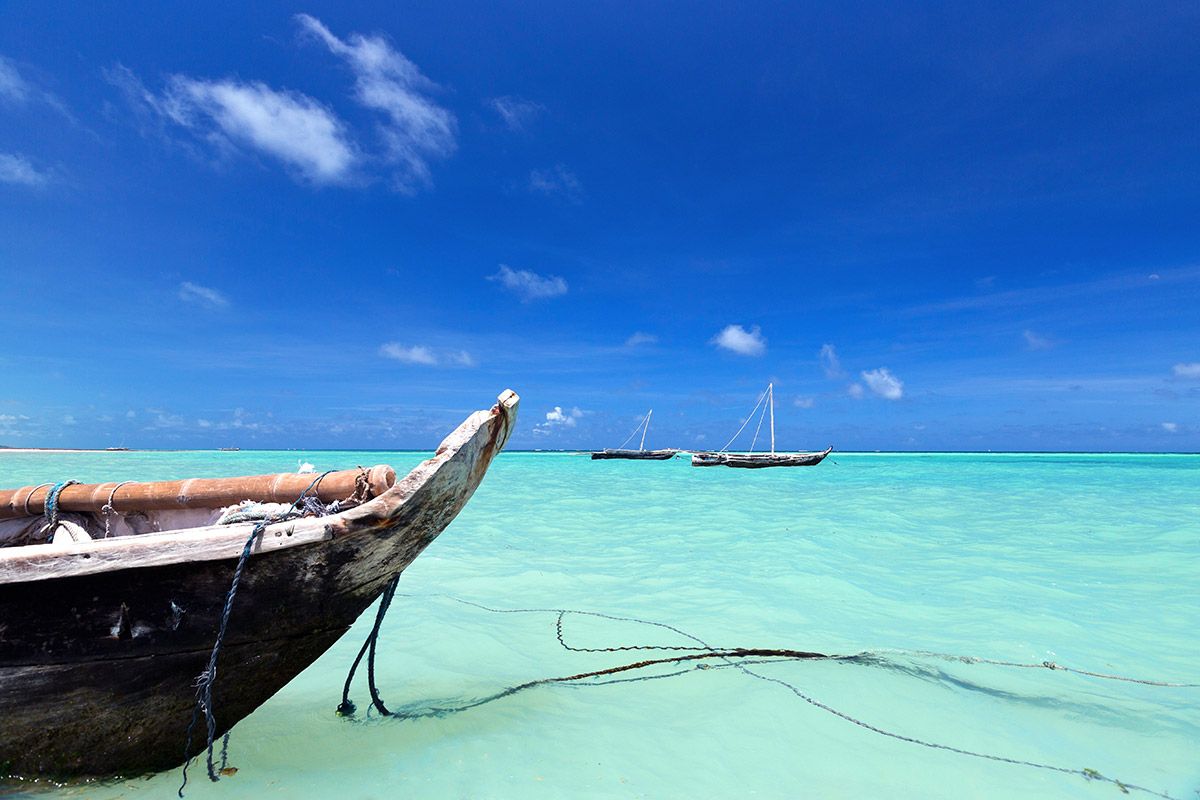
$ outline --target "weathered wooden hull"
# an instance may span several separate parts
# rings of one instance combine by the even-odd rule
[[[832,448],[825,451],[808,453],[754,454],[721,453],[711,452],[693,453],[691,462],[693,466],[722,466],[753,469],[775,467],[813,466],[820,463],[830,453]]]
[[[601,451],[591,452],[592,460],[611,459],[654,460],[666,460],[674,457],[678,451],[669,449],[655,450],[633,450],[608,449]]]
[[[172,768],[184,760],[186,733],[195,700],[194,678],[206,667],[237,558],[232,557],[57,575],[51,567],[36,566],[34,579],[0,581],[0,775],[69,777],[127,775]],[[516,398],[509,393],[486,420],[476,415],[446,440],[436,455],[382,496],[342,514],[268,526],[264,538],[305,537],[307,543],[260,550],[247,561],[219,661],[213,701],[220,734],[257,708],[330,647],[377,597],[389,579],[401,571],[444,529],[471,496],[515,422]],[[202,724],[187,756],[204,747]]]

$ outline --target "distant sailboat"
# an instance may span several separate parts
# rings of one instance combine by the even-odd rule
[[[820,452],[798,452],[776,453],[775,446],[773,389],[771,382],[746,420],[721,451],[694,452],[692,456],[692,466],[725,466],[739,468],[759,468],[785,466],[810,466],[818,464],[832,451],[832,446]],[[764,407],[748,453],[728,453],[728,448],[741,433],[760,406]],[[763,417],[769,412],[770,421],[771,453],[754,453],[753,449],[762,425]]]
[[[679,451],[672,449],[648,450],[644,449],[646,435],[653,410],[651,408],[644,418],[622,444],[620,448],[610,449],[590,453],[593,460],[606,459],[666,460],[671,458]],[[641,442],[638,450],[622,449],[640,430],[642,433]]]

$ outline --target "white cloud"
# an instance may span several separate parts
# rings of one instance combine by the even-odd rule
[[[638,331],[632,334],[625,342],[625,347],[635,347],[644,344],[652,344],[657,343],[658,337],[654,335]]]
[[[489,99],[486,104],[496,112],[505,126],[512,131],[524,131],[530,123],[546,109],[540,104],[512,96],[502,96]]]
[[[1052,348],[1054,344],[1052,341],[1030,330],[1027,329],[1023,331],[1023,337],[1029,350],[1043,350]]]
[[[815,399],[810,396],[802,396],[795,398],[794,405],[799,408],[810,409],[814,407],[815,403]]]
[[[394,48],[381,36],[366,36],[355,33],[343,40],[334,35],[317,18],[300,13],[296,18],[305,31],[326,45],[331,52],[345,60],[355,75],[355,97],[362,106],[381,112],[388,120],[379,128],[387,149],[386,160],[397,168],[392,178],[396,189],[408,192],[431,183],[429,160],[449,156],[456,148],[456,120],[453,114],[433,101],[427,93],[438,90],[437,85],[424,76],[415,64]]]
[[[147,92],[142,96],[155,110],[199,136],[225,149],[247,148],[267,154],[295,170],[300,177],[315,184],[345,183],[351,179],[357,157],[344,125],[333,112],[314,99],[297,92],[275,90],[260,82],[242,83],[234,80],[204,81],[177,75],[171,78],[164,96],[158,99]]]
[[[740,325],[728,325],[710,341],[717,346],[740,355],[756,357],[764,354],[766,350],[766,341],[762,334],[759,326],[754,326],[748,331]]]
[[[0,103],[7,103],[11,105],[43,104],[55,110],[71,122],[76,122],[68,109],[56,95],[33,84],[21,76],[12,61],[0,56]]]
[[[529,189],[534,192],[550,197],[559,197],[571,203],[578,203],[582,201],[583,193],[582,184],[576,175],[563,164],[558,164],[553,167],[545,169],[536,169],[530,172]]]
[[[434,365],[438,363],[437,359],[428,347],[418,345],[406,346],[396,342],[390,342],[381,346],[380,353],[385,357],[409,364]]]
[[[473,367],[478,364],[470,353],[464,350],[436,349],[421,345],[406,346],[398,342],[391,342],[381,345],[379,352],[381,356],[408,364],[432,366],[450,366]]]
[[[77,424],[76,418],[72,415],[63,415],[62,422],[65,426],[66,425],[72,426]]]
[[[1178,363],[1173,366],[1173,372],[1176,377],[1189,378],[1200,378],[1200,362],[1193,362],[1189,363]]]
[[[861,399],[864,395],[864,389],[861,383],[851,383],[847,388],[848,395],[854,399]]]
[[[834,379],[842,377],[844,373],[834,346],[828,343],[824,343],[819,352],[819,360],[825,375],[829,378]]]
[[[7,59],[0,56],[0,99],[15,103],[23,103],[28,99],[32,91],[30,85],[22,78],[14,65]]]
[[[874,370],[861,372],[861,377],[871,391],[877,395],[890,400],[900,400],[903,395],[903,383],[886,368],[882,368]]]
[[[545,421],[534,426],[533,433],[538,434],[548,434],[558,428],[572,428],[576,426],[577,422],[586,413],[577,407],[565,410],[560,406],[556,406],[545,414]]]
[[[223,294],[216,290],[193,283],[184,281],[179,287],[178,296],[186,302],[192,303],[211,308],[224,308],[229,306],[229,301]]]
[[[502,286],[518,295],[523,302],[554,297],[568,293],[568,283],[560,276],[543,276],[528,270],[514,270],[504,264],[500,264],[497,272],[486,279],[499,282]]]
[[[0,183],[7,183],[35,187],[44,186],[50,179],[50,174],[39,170],[27,159],[19,155],[0,153]]]
[[[1160,424],[1164,430],[1170,433],[1176,433],[1178,430],[1178,424],[1174,422],[1164,422]]]

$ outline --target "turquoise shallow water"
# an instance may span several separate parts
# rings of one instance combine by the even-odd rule
[[[573,608],[660,621],[721,646],[785,647],[843,653],[872,649],[917,649],[1034,663],[1050,660],[1084,669],[1173,682],[1200,683],[1200,455],[836,454],[817,468],[755,471],[692,468],[685,462],[597,462],[572,454],[503,454],[463,514],[406,572],[382,635],[379,683],[390,706],[415,709],[470,701],[534,678],[573,674],[655,655],[568,652],[557,644],[552,613],[495,614],[458,600],[499,608]],[[369,627],[369,612],[343,641],[234,730],[230,756],[239,773],[214,785],[194,771],[189,798],[393,798],[719,797],[1106,798],[1123,796],[1114,784],[937,750],[882,736],[806,702],[786,687],[729,668],[695,669],[653,681],[542,686],[450,717],[350,722],[333,715],[347,667]],[[885,665],[788,662],[749,668],[878,728],[958,748],[1100,773],[1180,798],[1196,798],[1200,778],[1200,690],[1120,683],[1041,669],[1015,669],[893,653]],[[424,454],[311,452],[0,454],[0,485],[13,486],[71,477],[87,481],[243,474],[295,469],[299,458],[323,469],[384,462],[404,470]],[[668,630],[592,617],[567,617],[566,640],[578,647],[691,643]],[[52,799],[172,797],[180,779],[176,771],[149,778],[27,792]],[[362,684],[355,688],[361,718],[368,701]]]

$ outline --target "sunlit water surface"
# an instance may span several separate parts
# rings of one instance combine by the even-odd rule
[[[586,653],[565,651],[555,638],[553,612],[499,614],[480,609],[570,608],[666,623],[714,645],[794,648],[834,653],[910,648],[1028,663],[1048,662],[1168,682],[1200,683],[1200,455],[836,454],[816,468],[753,471],[691,468],[687,462],[593,461],[574,454],[502,454],[464,512],[406,572],[382,634],[378,681],[389,706],[411,710],[465,703],[535,678],[566,675],[662,655],[650,652]],[[641,674],[676,676],[634,682],[541,686],[449,717],[397,720],[368,715],[365,686],[356,684],[357,720],[334,715],[345,673],[374,616],[368,611],[345,639],[233,730],[230,759],[238,772],[214,785],[193,769],[188,798],[364,798],[714,797],[1111,798],[1123,795],[1114,783],[973,757],[886,737],[808,703],[787,687],[732,668],[656,667]],[[884,665],[782,662],[748,668],[876,728],[965,750],[1098,773],[1179,798],[1194,799],[1200,786],[1200,690],[1114,682],[1042,669],[1019,669],[892,654]],[[299,459],[324,469],[383,462],[407,470],[425,453],[248,452],[0,453],[0,486],[15,486],[68,478],[88,481],[252,474],[296,469]],[[566,620],[565,640],[574,647],[694,644],[664,628],[574,615]],[[50,789],[29,786],[11,791],[51,798],[167,798],[180,784],[176,770],[152,777]]]

